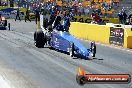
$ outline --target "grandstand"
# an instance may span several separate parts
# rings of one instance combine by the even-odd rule
[[[85,7],[90,6],[94,9],[101,9],[101,13],[103,14],[107,14],[107,17],[117,17],[117,14],[123,9],[125,9],[127,12],[128,14],[129,12],[132,7],[132,0],[43,0],[41,1],[47,2],[48,1],[52,2],[56,2],[57,5],[62,6],[62,5],[65,6],[69,6],[75,4],[73,3],[77,2],[76,5],[77,6],[79,6],[79,3],[83,3],[81,4]],[[105,7],[107,8],[102,7],[102,3],[106,3],[109,5]],[[72,4],[71,3],[72,1]]]
[[[112,17],[117,17],[117,15],[123,8],[127,13],[128,14],[132,14],[132,0],[86,0],[88,1],[96,3],[105,3],[110,4],[112,5],[112,9],[110,11],[106,12],[107,13],[110,15],[112,15]],[[102,8],[102,13],[105,13],[105,12]],[[111,4],[111,3],[112,3],[113,4]],[[97,7],[98,7],[98,6],[97,5]]]
[[[127,14],[132,14],[132,0],[120,0],[119,5],[118,3],[118,8],[116,8],[115,14],[119,13],[120,10],[124,9],[125,10]]]
[[[132,0],[121,0],[120,2],[120,6],[123,7],[132,7]]]

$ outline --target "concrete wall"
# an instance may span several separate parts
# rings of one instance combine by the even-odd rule
[[[83,23],[75,22],[71,22],[71,24],[69,32],[74,36],[78,38],[86,40],[90,40],[106,44],[110,44],[109,40],[110,36],[110,26],[103,25],[91,24]],[[125,28],[123,25],[122,27],[124,30],[124,43],[123,47],[126,48],[132,48],[132,32],[130,28]]]

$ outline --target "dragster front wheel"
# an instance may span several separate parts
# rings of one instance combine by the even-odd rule
[[[72,42],[70,42],[69,53],[71,57],[74,57],[75,53],[74,55],[74,43]]]
[[[96,51],[96,46],[95,42],[91,42],[90,52],[92,53],[90,53],[92,57],[95,57]]]

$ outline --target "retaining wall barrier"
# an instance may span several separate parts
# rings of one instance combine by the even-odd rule
[[[106,44],[112,44],[120,46],[127,48],[132,48],[132,33],[131,29],[132,27],[130,28],[125,25],[117,24],[115,24],[109,23],[105,25],[91,24],[83,23],[75,22],[71,22],[70,30],[69,30],[72,35],[76,37],[81,39],[94,41]]]

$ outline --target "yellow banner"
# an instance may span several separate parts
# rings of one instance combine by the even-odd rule
[[[75,22],[90,23],[92,22],[92,19],[89,17],[81,16],[83,17],[79,16],[74,16]],[[119,19],[117,18],[102,18],[102,21],[106,23],[111,23],[118,24],[119,23]]]

